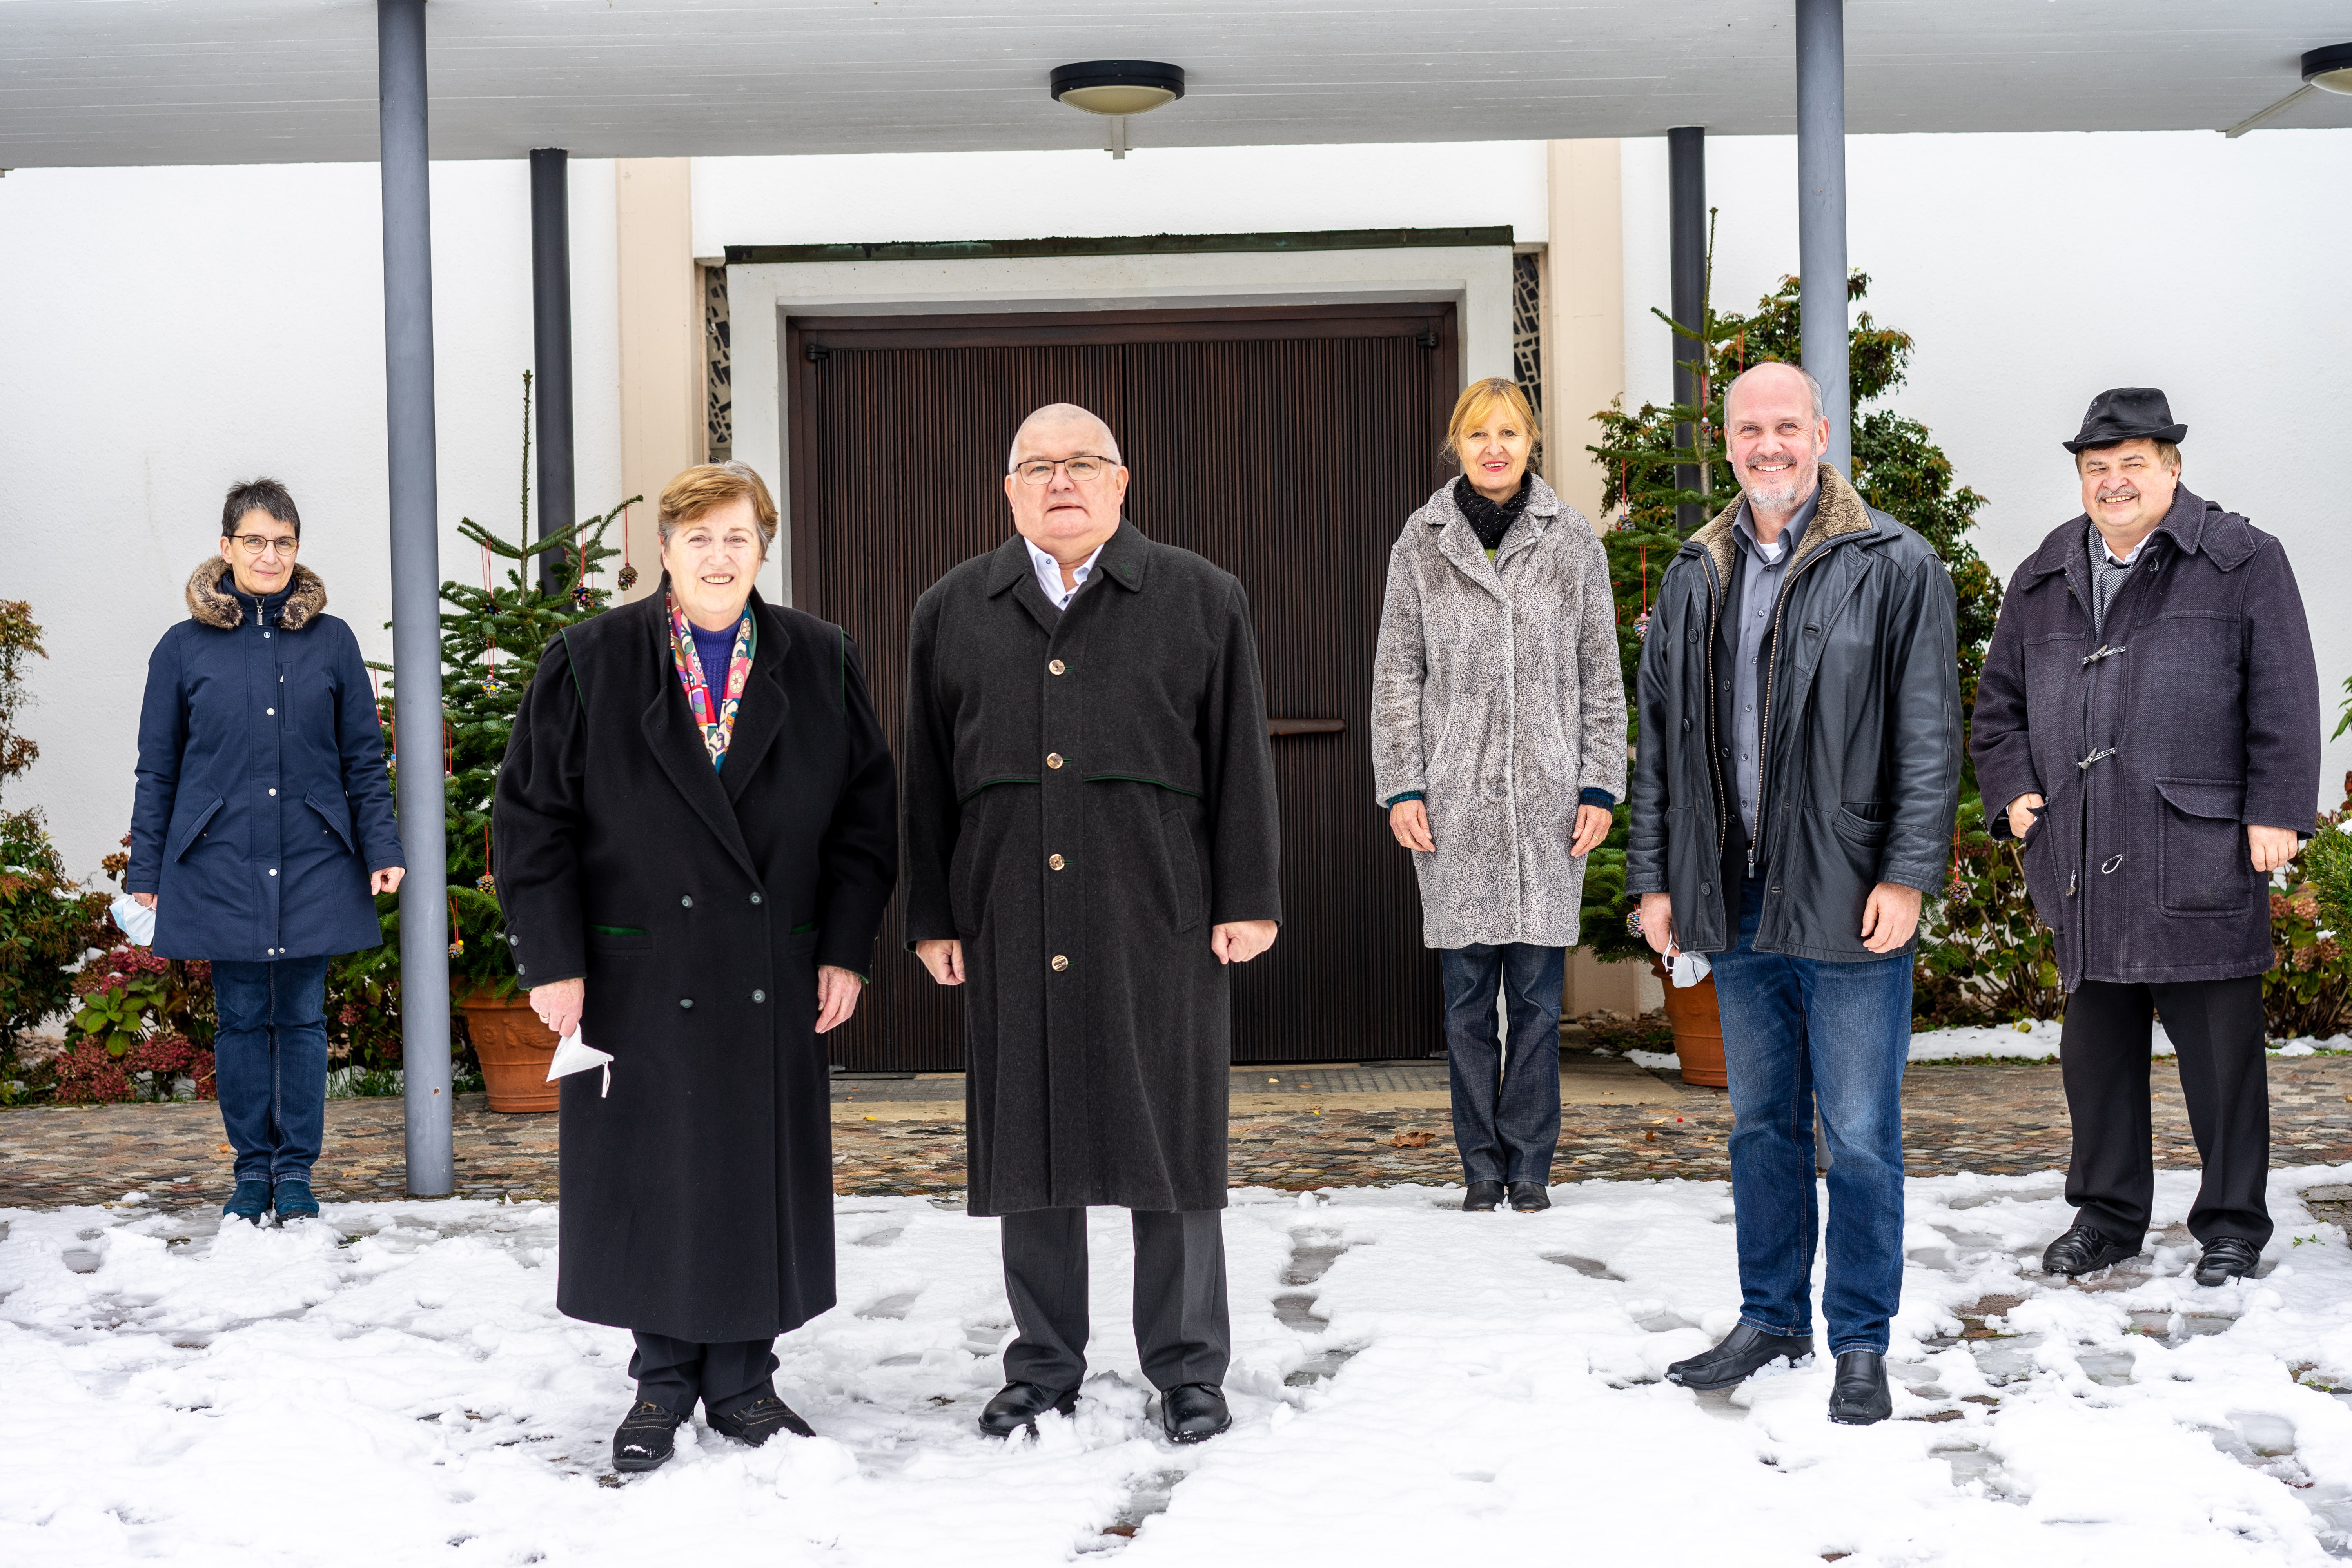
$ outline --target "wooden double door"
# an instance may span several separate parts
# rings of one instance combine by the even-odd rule
[[[1235,974],[1233,1048],[1236,1062],[1334,1061],[1427,1056],[1443,1038],[1435,955],[1423,946],[1416,881],[1374,800],[1369,728],[1370,679],[1389,552],[1402,521],[1439,483],[1442,431],[1459,382],[1454,308],[1439,303],[1167,311],[796,319],[787,331],[791,563],[794,604],[845,626],[859,645],[886,733],[899,746],[909,615],[919,594],[954,564],[1000,545],[1012,528],[1001,482],[1013,430],[1032,408],[1063,400],[1092,408],[1113,427],[1131,471],[1127,516],[1150,537],[1197,552],[1243,581],[1254,612],[1282,806],[1284,931],[1273,950]],[[956,1070],[962,1066],[959,1001],[905,952],[896,905],[886,921],[874,983],[856,1018],[832,1037],[833,1060],[849,1070]]]

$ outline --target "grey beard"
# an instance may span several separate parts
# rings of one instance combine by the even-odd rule
[[[1743,489],[1751,507],[1777,513],[1791,510],[1818,481],[1818,463],[1801,467],[1792,467],[1785,482],[1776,488],[1765,489],[1749,475],[1742,474]]]

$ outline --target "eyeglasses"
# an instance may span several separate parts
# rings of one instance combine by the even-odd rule
[[[1072,481],[1083,485],[1100,481],[1116,465],[1108,459],[1095,455],[1083,455],[1062,460],[1035,459],[1018,464],[1014,470],[1023,483],[1034,487],[1042,487],[1050,483],[1056,468],[1062,468]]]
[[[299,548],[299,540],[291,537],[275,538],[248,533],[233,536],[235,542],[247,555],[256,557],[274,553],[291,558]]]

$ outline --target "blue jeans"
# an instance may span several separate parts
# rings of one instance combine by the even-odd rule
[[[1827,1183],[1830,1209],[1823,1305],[1832,1355],[1857,1349],[1885,1353],[1902,1284],[1904,1208],[1900,1090],[1909,1037],[1915,956],[1909,951],[1862,962],[1832,962],[1756,952],[1753,946],[1765,883],[1751,878],[1743,886],[1738,941],[1713,959],[1735,1123],[1730,1148],[1744,1322],[1776,1336],[1811,1334],[1811,1280],[1819,1225],[1813,1113],[1817,1103],[1832,1158]]]
[[[1512,943],[1440,950],[1454,1131],[1467,1182],[1549,1182],[1559,1132],[1559,1021],[1564,971],[1564,949]],[[1496,1034],[1496,994],[1499,984],[1507,997],[1509,1040],[1506,1058]]]
[[[236,1179],[271,1182],[309,1177],[322,1143],[328,1052],[323,1009],[326,957],[269,962],[214,961],[210,968],[219,1025],[215,1039],[215,1083],[226,1131],[234,1149]]]

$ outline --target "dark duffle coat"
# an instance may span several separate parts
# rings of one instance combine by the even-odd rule
[[[2218,980],[2262,973],[2273,965],[2267,879],[2252,868],[2246,825],[2313,831],[2322,746],[2318,681],[2303,604],[2278,540],[2182,487],[2107,609],[2102,635],[2095,637],[2089,607],[2092,523],[2081,515],[2055,529],[2012,578],[1986,657],[1970,738],[1990,830],[2008,837],[2007,805],[2028,793],[2048,800],[2023,844],[2023,867],[2037,911],[2055,934],[2063,984],[2070,994],[2081,981],[2155,984]]]
[[[403,865],[373,693],[354,635],[343,621],[325,613],[326,589],[314,572],[297,566],[288,588],[266,601],[236,592],[227,562],[215,556],[202,563],[185,584],[190,617],[167,631],[152,654],[139,727],[138,768],[125,889],[157,894],[153,952],[166,958],[263,962],[325,956],[374,948],[383,941],[369,873]]]
[[[674,668],[663,592],[570,627],[548,648],[524,697],[499,779],[494,822],[497,890],[524,984],[585,977],[583,1040],[614,1056],[609,1098],[593,1070],[562,1080],[559,1309],[569,1316],[704,1342],[754,1341],[791,1330],[835,1303],[828,1060],[814,1031],[819,964],[866,973],[896,869],[893,773],[854,647],[838,626],[751,597],[758,641],[723,770],[714,772]]]
[[[908,942],[959,937],[964,945],[970,1212],[985,1215],[1090,1204],[1191,1212],[1224,1206],[1227,1173],[1230,975],[1209,948],[1214,924],[1279,918],[1277,804],[1250,615],[1240,583],[1193,552],[1152,542],[1124,521],[1065,612],[1045,598],[1020,536],[953,569],[924,594],[912,616],[905,733],[904,918]]]

